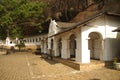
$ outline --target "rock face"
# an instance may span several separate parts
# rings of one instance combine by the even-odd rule
[[[98,9],[99,4],[93,4],[91,5],[87,8],[87,9],[83,11],[78,13],[70,22],[78,22],[85,19],[98,13],[104,10],[104,4],[103,7],[100,9]]]
[[[48,5],[48,6],[45,10],[45,14],[44,12],[45,16],[49,19],[52,18],[58,21],[68,22],[69,21],[74,22],[74,19],[76,23],[78,21],[74,18],[78,17],[76,16],[80,17],[77,15],[81,15],[83,16],[82,18],[85,18],[95,14],[101,10],[107,10],[108,12],[119,13],[120,13],[120,2],[119,0],[35,0],[37,1],[42,1],[47,3]],[[34,1],[36,1],[34,0],[32,0]],[[81,20],[81,16],[80,19]]]
[[[58,21],[68,22],[74,19],[75,21],[76,22],[75,16],[76,17],[78,15],[84,14],[84,17],[81,18],[87,17],[91,16],[93,13],[93,15],[101,10],[106,10],[110,12],[120,13],[120,1],[118,0],[38,0],[41,1],[45,2],[49,5],[48,6],[45,10],[45,15],[48,19],[51,18],[52,18]]]
[[[106,11],[111,13],[120,14],[120,1],[118,0],[103,0],[104,2],[103,3],[95,4],[90,5],[87,9],[83,11],[78,13],[70,22],[78,22],[84,19],[96,14],[100,12],[101,11]],[[90,4],[91,2],[91,0],[87,0],[89,1]],[[100,9],[98,8],[101,7]]]
[[[105,5],[106,3],[106,10],[110,12],[120,14],[120,0],[106,0]]]
[[[49,5],[48,6],[45,11],[45,15],[46,17],[56,19],[54,20],[66,22],[70,21],[78,14],[83,12],[83,14],[85,10],[86,11],[89,13],[90,11],[92,12],[103,9],[104,4],[104,0],[74,0],[76,1],[72,0],[51,0],[53,1],[49,0],[47,1],[49,2],[45,2]],[[91,16],[91,13],[90,14]]]

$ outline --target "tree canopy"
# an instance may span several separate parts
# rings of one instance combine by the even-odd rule
[[[44,3],[36,1],[24,0],[0,0],[0,39],[5,39],[7,35],[8,36],[12,37],[14,38],[16,37],[20,38],[22,37],[28,33],[29,33],[30,30],[28,29],[31,29],[31,28],[27,28],[29,27],[33,27],[32,28],[32,31],[34,29],[39,32],[39,30],[42,30],[42,28],[41,24],[45,22],[46,21],[43,13],[44,11],[44,9],[47,5]]]

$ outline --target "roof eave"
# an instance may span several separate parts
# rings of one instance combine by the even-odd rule
[[[94,19],[104,14],[106,12],[101,12],[97,14],[86,19],[79,22],[72,26],[70,26],[70,28],[65,29],[62,31],[50,36],[48,36],[48,38],[58,35],[65,32],[69,31],[78,27],[78,26],[82,27],[80,26],[83,25],[89,21]]]

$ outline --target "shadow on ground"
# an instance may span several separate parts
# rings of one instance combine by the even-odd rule
[[[41,59],[43,59],[47,62],[52,65],[59,63],[54,61],[53,61],[51,56],[45,54],[41,54],[40,60]]]
[[[94,78],[92,79],[89,80],[100,80],[102,79]]]

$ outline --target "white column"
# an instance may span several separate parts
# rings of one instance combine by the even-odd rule
[[[45,41],[41,40],[41,52],[44,53],[44,42]]]
[[[105,46],[103,55],[103,59],[104,61],[108,61],[112,60],[112,58],[114,50],[112,48],[114,47],[112,46],[113,40],[111,43],[111,41],[108,37],[106,40],[105,38],[104,46]]]
[[[44,53],[47,53],[47,41],[45,39],[44,44]]]
[[[102,40],[101,46],[102,44],[101,48],[100,59],[102,61],[103,61],[103,57],[104,51],[104,40]]]
[[[86,31],[82,31],[81,36],[81,63],[90,63],[90,51],[88,49],[88,32]]]
[[[80,39],[82,38],[78,37],[77,37],[76,42],[76,52],[75,56],[76,54],[75,58],[77,62],[81,62],[81,45],[80,47],[81,43]]]
[[[51,39],[53,38],[48,38],[48,54],[50,54],[51,46]]]
[[[51,39],[53,38],[48,38],[48,48],[50,51],[51,47]]]
[[[62,50],[61,57],[65,59],[70,58],[69,45],[69,40],[65,39],[63,39],[62,42]]]
[[[58,43],[57,45],[57,41],[54,37],[54,50],[53,48],[54,52],[54,56],[58,56],[57,47]]]

